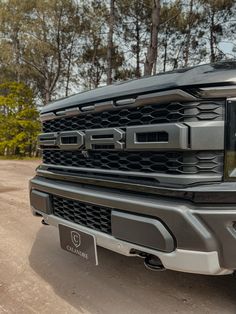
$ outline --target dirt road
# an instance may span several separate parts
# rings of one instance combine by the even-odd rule
[[[28,179],[33,176],[37,162],[19,161],[0,161],[0,300],[0,313],[51,313],[99,313],[103,314],[132,313],[138,314],[151,313],[236,313],[236,279],[230,276],[222,277],[214,277],[186,274],[168,271],[159,273],[149,271],[145,269],[140,258],[127,258],[102,249],[98,250],[100,266],[96,267],[82,262],[75,256],[60,249],[57,230],[53,227],[42,226],[40,217],[31,216],[28,199]]]

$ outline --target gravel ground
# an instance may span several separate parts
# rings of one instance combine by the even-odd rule
[[[151,313],[236,313],[236,279],[232,276],[213,277],[187,274],[168,271],[164,272],[152,272],[145,269],[141,259],[124,257],[100,248],[98,250],[100,266],[96,267],[83,262],[76,256],[61,250],[59,246],[58,232],[55,227],[41,226],[41,217],[34,217],[30,214],[28,195],[28,181],[34,174],[34,170],[39,162],[33,161],[0,161],[0,293],[0,313],[82,313],[121,314],[132,313],[138,314]]]

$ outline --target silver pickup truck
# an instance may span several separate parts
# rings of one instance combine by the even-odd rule
[[[38,138],[43,160],[30,184],[30,200],[33,214],[43,216],[43,223],[58,227],[61,247],[66,250],[91,263],[98,264],[97,245],[127,256],[140,256],[148,268],[155,270],[169,269],[186,272],[217,275],[233,273],[236,266],[236,62],[223,62],[178,70],[154,76],[112,85],[81,93],[54,102],[44,107],[41,113],[42,131]]]

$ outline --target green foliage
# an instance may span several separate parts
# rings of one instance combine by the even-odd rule
[[[32,90],[23,83],[11,82],[8,82],[0,84],[0,126],[1,124],[0,133],[0,155],[14,155],[31,156],[35,154],[36,150],[36,138],[40,130],[40,123],[37,118],[39,114],[36,108]]]

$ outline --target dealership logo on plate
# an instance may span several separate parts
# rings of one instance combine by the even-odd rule
[[[81,244],[81,239],[80,234],[76,231],[71,231],[71,238],[72,242],[77,249]]]

